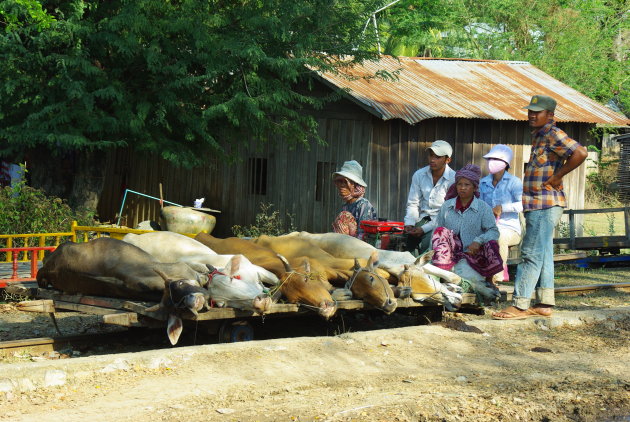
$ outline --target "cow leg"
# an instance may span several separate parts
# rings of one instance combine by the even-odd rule
[[[461,277],[458,275],[450,271],[444,270],[431,264],[425,264],[422,268],[426,274],[430,274],[443,279],[450,283],[459,284],[461,281]]]
[[[59,335],[63,335],[62,334],[60,330],[54,313],[52,312],[49,313],[49,314],[56,330]]]
[[[392,288],[395,297],[401,299],[409,298],[411,296],[412,292],[412,288],[409,286],[396,286]]]
[[[332,291],[331,297],[336,301],[351,300],[353,295],[352,296],[352,292],[348,289],[342,288],[337,288]]]

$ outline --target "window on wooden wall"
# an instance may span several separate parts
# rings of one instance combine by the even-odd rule
[[[248,175],[250,190],[249,188],[250,194],[259,195],[266,195],[267,188],[268,160],[265,158],[249,158],[248,163]]]
[[[331,162],[323,162],[319,161],[317,164],[317,178],[315,196],[316,201],[326,201],[330,200],[332,189],[332,174],[336,169],[335,163]]]

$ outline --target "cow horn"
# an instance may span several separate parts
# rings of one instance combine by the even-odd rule
[[[285,271],[288,272],[292,272],[293,270],[287,259],[283,256],[279,254],[277,254],[278,258],[282,261],[285,267]]]
[[[171,280],[169,278],[165,273],[160,270],[156,268],[152,269],[162,278],[165,280],[163,281],[167,281]]]

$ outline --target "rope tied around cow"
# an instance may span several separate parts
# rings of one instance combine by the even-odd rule
[[[351,289],[356,279],[361,272],[364,271],[372,275],[378,279],[383,285],[386,297],[386,301],[388,302],[392,300],[390,296],[389,291],[391,288],[388,290],[389,284],[386,280],[375,272],[368,269],[368,268],[361,267],[356,269],[351,277],[346,283],[344,288],[351,291]]]
[[[476,291],[472,282],[466,279],[462,278],[460,283],[459,284],[459,285],[462,289],[462,293],[474,293],[476,297],[476,301],[481,304],[485,306],[485,301],[483,300],[483,296],[478,292]]]
[[[269,289],[269,294],[272,299],[272,303],[275,304],[280,300],[281,294],[281,287],[290,279],[295,275],[301,276],[307,281],[316,280],[320,279],[318,273],[311,272],[305,273],[300,272],[295,270],[291,270],[293,271],[288,272],[286,277],[282,278],[280,283]],[[326,309],[320,306],[316,306],[302,303],[298,303],[299,306],[315,310],[321,310]],[[337,306],[337,301],[333,298],[334,305]]]
[[[208,282],[211,283],[215,275],[222,275],[230,277],[229,276],[229,275],[217,270],[216,267],[213,271],[208,274]],[[240,275],[236,275],[230,278],[241,280],[241,276]]]

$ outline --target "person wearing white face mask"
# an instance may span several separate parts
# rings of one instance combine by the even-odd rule
[[[508,172],[513,153],[507,145],[498,144],[489,151],[484,157],[487,161],[487,168],[490,174],[481,179],[480,186],[481,199],[491,207],[496,218],[496,222],[500,235],[498,242],[500,254],[503,261],[503,271],[493,276],[493,283],[510,281],[507,269],[508,246],[518,245],[521,240],[521,226],[519,215],[523,210],[522,200],[523,186],[522,181]]]

